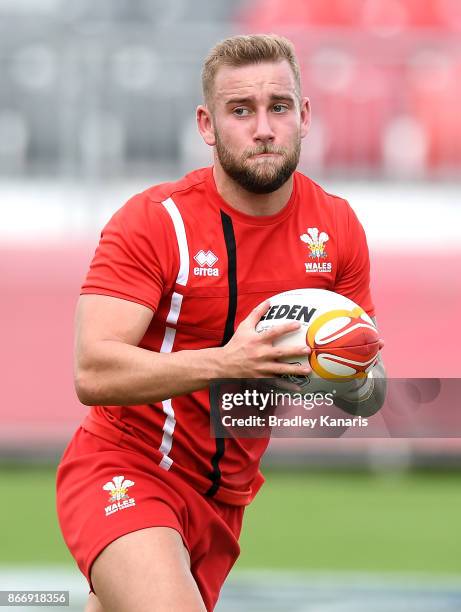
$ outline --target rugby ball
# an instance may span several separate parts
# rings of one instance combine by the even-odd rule
[[[290,321],[298,321],[302,324],[299,329],[279,337],[274,343],[275,346],[304,345],[311,347],[311,354],[283,360],[290,363],[305,363],[308,359],[313,373],[307,377],[295,377],[295,382],[304,386],[315,379],[334,382],[349,381],[366,377],[371,368],[375,365],[379,350],[379,334],[371,318],[361,307],[351,300],[337,293],[320,289],[297,289],[275,295],[269,299],[270,307],[256,327],[256,331],[261,332]]]

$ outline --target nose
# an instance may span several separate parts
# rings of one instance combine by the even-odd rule
[[[270,118],[268,114],[267,110],[260,109],[256,114],[256,122],[255,126],[254,139],[261,142],[269,142],[274,140],[275,136],[270,122]]]

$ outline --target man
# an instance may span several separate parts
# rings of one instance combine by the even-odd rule
[[[238,541],[244,509],[264,482],[257,465],[268,440],[214,440],[210,435],[209,383],[214,379],[271,377],[283,374],[306,376],[310,368],[278,361],[307,351],[304,347],[274,348],[273,339],[296,328],[298,323],[285,324],[276,331],[256,334],[255,326],[268,307],[267,298],[281,291],[305,286],[334,290],[358,302],[370,315],[374,314],[369,289],[369,260],[364,232],[346,201],[330,195],[297,171],[301,139],[307,134],[310,120],[309,100],[301,95],[299,69],[292,45],[280,36],[236,36],[220,43],[210,52],[203,69],[204,104],[197,108],[198,129],[206,143],[214,149],[214,167],[195,171],[177,182],[156,186],[134,197],[114,215],[105,228],[83,288],[77,311],[75,380],[78,396],[91,410],[65,452],[58,471],[58,512],[64,537],[92,589],[86,611],[212,611],[225,578],[239,553]],[[328,233],[328,267],[316,272],[306,273],[306,246],[300,238],[309,226]],[[351,410],[374,394],[372,380],[357,390],[348,390],[343,401]]]

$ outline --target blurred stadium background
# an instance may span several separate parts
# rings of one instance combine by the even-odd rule
[[[105,221],[132,193],[210,162],[210,152],[195,132],[194,107],[200,100],[200,65],[206,53],[218,40],[233,33],[274,32],[289,36],[295,44],[302,67],[304,93],[312,99],[313,127],[303,146],[301,169],[329,190],[347,197],[366,228],[372,259],[373,289],[378,319],[386,344],[384,356],[390,377],[459,377],[460,254],[461,86],[461,3],[456,0],[195,0],[98,0],[0,0],[0,232],[2,299],[0,304],[2,396],[0,407],[0,486],[4,496],[0,509],[0,588],[70,588],[74,609],[81,609],[86,591],[58,534],[54,510],[54,469],[61,452],[86,410],[76,400],[72,383],[72,321],[78,291]],[[266,459],[268,482],[246,517],[241,560],[223,594],[220,610],[374,611],[403,610],[461,610],[460,439],[347,439],[331,440],[274,440]]]

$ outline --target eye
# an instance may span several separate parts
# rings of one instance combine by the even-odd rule
[[[247,108],[243,107],[240,107],[236,108],[232,111],[235,116],[242,117],[247,116],[250,114],[250,110]]]
[[[273,111],[278,114],[280,114],[285,112],[288,110],[288,106],[285,104],[275,104],[273,107]]]

